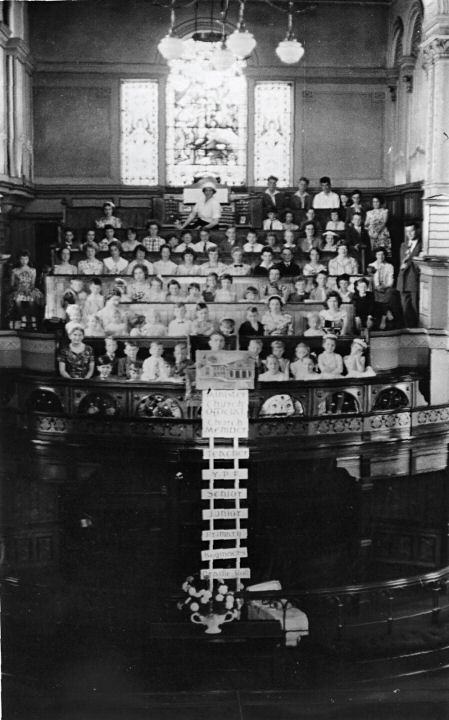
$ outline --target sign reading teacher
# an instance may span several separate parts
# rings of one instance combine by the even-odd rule
[[[248,423],[248,390],[211,390],[202,392],[202,437],[209,438],[217,437],[222,438],[229,438],[248,437],[249,428]]]

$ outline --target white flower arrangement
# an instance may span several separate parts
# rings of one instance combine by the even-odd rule
[[[192,576],[188,576],[182,586],[182,590],[187,596],[184,601],[179,602],[177,606],[179,610],[187,610],[190,614],[198,613],[204,617],[213,613],[219,615],[224,615],[228,612],[235,611],[236,617],[240,617],[240,612],[243,602],[240,598],[236,598],[234,592],[221,580],[214,580],[210,591],[208,579],[201,580],[197,577]]]

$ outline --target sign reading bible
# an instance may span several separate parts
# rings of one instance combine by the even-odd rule
[[[248,390],[254,388],[255,370],[254,360],[247,351],[230,351],[220,350],[215,352],[211,350],[207,351],[196,350],[196,388],[202,390],[212,389],[227,390]]]

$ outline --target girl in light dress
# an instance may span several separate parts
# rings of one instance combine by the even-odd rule
[[[113,336],[128,335],[128,322],[127,315],[120,309],[121,295],[120,290],[114,290],[112,294],[106,302],[104,308],[97,312],[96,316],[99,320],[105,333]]]
[[[337,336],[329,334],[323,337],[323,352],[320,353],[318,357],[318,367],[323,378],[333,378],[341,376],[343,372],[343,359],[341,355],[335,352],[337,341]]]
[[[28,319],[31,320],[32,328],[37,330],[37,316],[39,311],[39,307],[44,304],[44,298],[42,293],[35,287],[37,274],[35,268],[30,265],[30,256],[29,251],[25,250],[20,253],[18,264],[12,269],[11,276],[11,293],[8,299],[7,310],[7,314],[11,319],[10,326],[13,327],[17,318],[20,317],[20,328],[26,328]]]
[[[295,380],[314,379],[318,378],[315,372],[315,364],[313,359],[310,354],[310,347],[304,343],[298,343],[295,349],[295,361],[290,364],[290,370],[292,375]]]
[[[350,354],[344,357],[344,364],[346,368],[348,376],[354,377],[369,376],[375,375],[375,373],[371,367],[366,365],[366,359],[364,355],[367,348],[367,344],[362,338],[355,338],[352,343],[351,346]]]

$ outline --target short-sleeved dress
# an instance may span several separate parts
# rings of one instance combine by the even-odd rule
[[[69,345],[61,350],[58,357],[58,361],[64,363],[67,372],[73,379],[85,378],[88,372],[90,364],[94,359],[94,355],[92,347],[86,344],[80,353],[76,353],[71,350]]]

